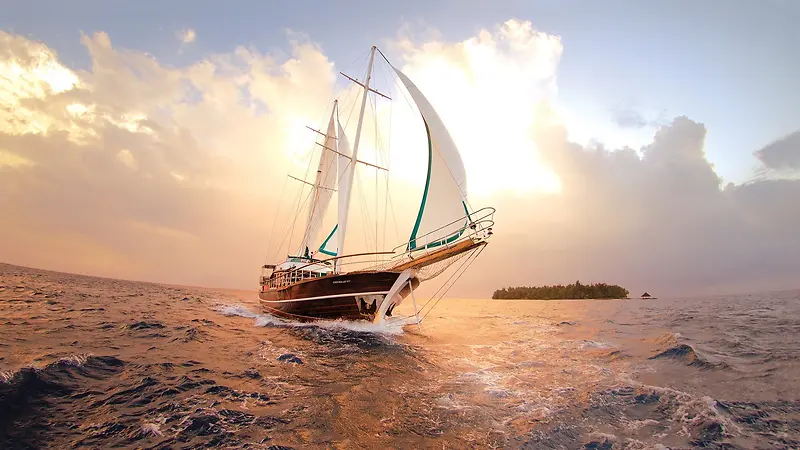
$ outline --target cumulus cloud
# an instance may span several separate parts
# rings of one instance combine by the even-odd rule
[[[292,42],[290,56],[282,58],[245,47],[209,56],[183,68],[164,64],[143,52],[115,47],[104,32],[81,37],[93,63],[87,71],[67,68],[46,44],[0,31],[0,211],[0,261],[122,277],[202,285],[253,287],[266,250],[266,240],[287,170],[301,175],[313,145],[305,125],[321,123],[319,111],[329,112],[336,70],[320,48],[302,38]],[[461,42],[403,35],[392,49],[398,65],[414,79],[436,107],[462,149],[476,205],[492,204],[498,207],[495,240],[455,289],[453,295],[485,296],[505,285],[589,281],[618,282],[632,289],[665,294],[793,287],[800,267],[800,180],[762,179],[739,185],[724,185],[704,153],[705,125],[682,115],[666,122],[642,148],[606,148],[600,143],[581,145],[569,141],[558,102],[557,73],[562,44],[558,37],[539,32],[528,22],[510,21]],[[795,168],[796,134],[755,153],[767,168]],[[419,198],[409,194],[393,197],[397,204],[416,204]]]
[[[333,85],[333,66],[315,45],[307,42],[293,42],[290,58],[281,61],[243,46],[227,54],[212,55],[185,68],[169,67],[141,52],[115,48],[106,34],[85,35],[81,39],[93,62],[89,71],[67,69],[45,44],[7,33],[0,33],[0,203],[4,215],[0,228],[1,259],[19,263],[109,275],[190,283],[246,286],[264,253],[265,223],[277,196],[273,179],[282,179],[297,155],[309,147],[293,134],[300,124],[315,123],[317,113],[328,99]],[[280,113],[263,112],[258,104],[280,109]]]
[[[195,30],[191,28],[187,28],[176,33],[176,36],[181,43],[185,44],[189,44],[195,42],[197,35]]]
[[[755,152],[755,155],[765,168],[778,171],[800,171],[800,131],[796,131],[778,140]]]
[[[559,196],[498,199],[498,232],[494,246],[476,266],[475,272],[512,261],[525,269],[505,274],[503,282],[510,285],[571,281],[575,278],[618,282],[638,292],[646,290],[670,294],[686,294],[781,289],[797,287],[796,274],[800,267],[800,204],[794,200],[800,196],[800,180],[768,180],[724,186],[704,154],[705,125],[684,117],[678,117],[655,133],[652,143],[636,151],[627,148],[608,150],[600,146],[586,147],[568,141],[565,128],[557,124],[535,127],[532,133],[545,160],[562,179],[563,189]],[[470,287],[479,288],[477,279]]]

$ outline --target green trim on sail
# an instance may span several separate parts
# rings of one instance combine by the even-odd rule
[[[462,228],[456,233],[449,237],[426,245],[420,248],[416,248],[416,250],[422,250],[436,247],[449,244],[457,240],[464,232],[469,225],[470,219],[470,214],[466,205],[462,199],[462,204],[467,215],[467,219],[463,228]]]
[[[332,252],[324,249],[337,230],[338,228],[338,223],[333,229],[319,248],[318,250],[322,253],[331,256],[337,256],[337,252]]]
[[[424,123],[428,140],[428,145],[429,155],[427,175],[425,187],[416,221],[410,238],[407,250],[414,250],[416,247],[417,232],[418,233],[425,207],[430,186],[433,160],[432,141],[429,127],[423,115],[422,119]]]

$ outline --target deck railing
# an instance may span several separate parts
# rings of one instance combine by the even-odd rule
[[[308,269],[313,265],[334,263],[341,270],[342,266],[352,270],[372,271],[383,270],[401,264],[404,258],[408,259],[421,257],[429,253],[453,246],[469,239],[476,241],[487,240],[493,233],[495,207],[484,207],[414,239],[415,249],[410,248],[411,240],[399,245],[387,252],[377,252],[338,256],[321,260],[309,260],[308,264],[303,265],[289,269],[275,271],[268,277],[262,276],[261,282],[262,290],[280,288],[305,280],[330,275],[334,272],[324,273]]]
[[[393,250],[394,258],[399,258],[404,256],[424,254],[432,249],[438,250],[443,246],[451,246],[467,239],[475,239],[484,240],[489,238],[493,233],[492,229],[494,225],[493,217],[496,210],[492,207],[484,207],[468,215],[464,216],[414,239],[415,248],[410,249],[411,240],[397,246]],[[457,228],[452,228],[460,224],[464,224]],[[438,244],[433,246],[430,244]]]
[[[307,279],[322,277],[328,275],[324,273],[307,270],[302,270],[290,269],[272,272],[274,276],[266,277],[262,277],[262,290],[272,289],[284,287]]]

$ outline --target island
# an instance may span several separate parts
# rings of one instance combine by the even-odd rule
[[[495,291],[492,296],[492,299],[531,299],[542,300],[565,299],[615,299],[626,298],[630,292],[626,289],[617,285],[611,285],[604,283],[586,284],[582,284],[577,280],[574,284],[564,285],[522,287],[515,287],[503,288]]]

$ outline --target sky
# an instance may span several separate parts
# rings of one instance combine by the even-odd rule
[[[483,297],[502,286],[580,281],[607,281],[638,290],[677,295],[793,288],[800,268],[800,136],[800,29],[800,6],[793,2],[773,0],[760,2],[579,2],[479,1],[335,2],[146,2],[34,1],[3,6],[0,30],[0,261],[98,275],[197,285],[250,288],[267,249],[286,173],[300,167],[314,141],[303,126],[324,127],[332,98],[349,92],[339,70],[361,78],[370,45],[376,45],[426,93],[450,130],[464,158],[472,203],[498,207],[495,240],[452,294]],[[400,212],[416,203],[414,156],[391,160],[398,179],[410,186],[393,198]],[[392,116],[392,130],[412,128],[413,119],[400,112],[404,102],[397,97],[390,108],[376,106],[376,117]],[[416,146],[413,137],[399,147]]]

